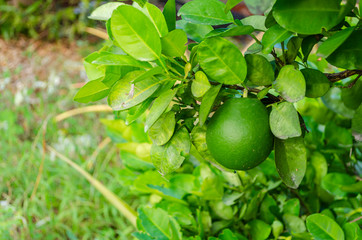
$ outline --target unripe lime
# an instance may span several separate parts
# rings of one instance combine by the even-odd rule
[[[270,129],[268,113],[264,105],[258,99],[246,98],[235,98],[227,101],[216,111],[209,123],[206,135],[206,140],[209,151],[216,161],[227,168],[237,170],[247,170],[255,167],[267,158],[273,147],[273,136]]]

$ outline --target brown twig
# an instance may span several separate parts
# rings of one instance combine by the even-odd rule
[[[357,74],[362,75],[362,70],[347,70],[337,73],[325,73],[325,74],[329,80],[329,81],[333,83],[341,80],[352,76]]]

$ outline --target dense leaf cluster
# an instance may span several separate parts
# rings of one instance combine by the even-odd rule
[[[134,192],[150,196],[150,206],[139,207],[138,231],[135,236],[139,239],[240,239],[292,238],[297,239],[361,239],[360,223],[362,181],[360,182],[362,153],[362,78],[362,45],[361,14],[354,0],[343,1],[337,0],[270,1],[264,16],[255,15],[242,19],[234,19],[229,10],[241,1],[229,0],[226,5],[218,0],[193,0],[184,5],[176,14],[183,19],[176,21],[175,1],[169,0],[163,11],[144,0],[137,0],[132,6],[121,3],[107,3],[93,12],[90,18],[105,21],[109,40],[102,49],[85,58],[84,63],[89,81],[75,96],[76,101],[87,103],[106,98],[119,119],[105,121],[110,135],[121,149],[121,156],[126,168],[121,170],[125,185],[131,186]],[[229,98],[242,97],[259,98],[270,110],[270,128],[275,137],[274,151],[265,162],[252,170],[233,172],[218,165],[209,152],[205,140],[207,125],[212,113]],[[230,37],[250,34],[256,42],[242,52]],[[258,32],[265,32],[260,40],[255,35]],[[254,7],[261,1],[254,1]]]

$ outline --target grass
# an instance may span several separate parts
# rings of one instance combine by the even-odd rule
[[[93,168],[89,169],[87,161],[98,146],[106,137],[104,129],[99,120],[103,117],[109,117],[110,113],[87,113],[73,117],[57,123],[53,120],[54,116],[67,110],[85,106],[72,102],[76,90],[69,87],[72,83],[80,81],[82,72],[77,75],[67,73],[67,68],[75,61],[68,61],[62,57],[57,56],[55,66],[49,67],[44,89],[36,86],[41,85],[37,79],[17,79],[17,74],[22,73],[21,69],[27,66],[18,66],[14,69],[10,68],[0,74],[0,82],[5,83],[5,91],[0,92],[0,233],[1,239],[130,239],[134,228],[90,183],[71,167],[48,152],[43,157],[43,140],[58,151],[71,159],[96,178],[119,197],[130,203],[135,208],[143,198],[136,199],[129,189],[122,186],[123,179],[119,171],[122,167],[118,152],[112,143],[105,146],[98,154]],[[37,52],[23,52],[32,61],[37,61]],[[10,85],[15,81],[21,81],[25,84],[20,88],[12,89]],[[49,119],[44,140],[42,125],[47,118]],[[39,184],[35,192],[36,181],[40,169],[42,169]],[[82,49],[77,51],[87,51]]]

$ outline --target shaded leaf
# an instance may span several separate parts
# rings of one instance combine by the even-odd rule
[[[333,195],[342,197],[347,195],[347,192],[346,192],[342,190],[342,186],[346,186],[351,185],[355,183],[355,181],[353,177],[343,173],[330,173],[323,177],[321,186],[327,191]]]
[[[251,15],[253,16],[249,16],[240,20],[243,25],[248,25],[252,26],[255,30],[264,31],[268,30],[267,29],[265,26],[265,22],[266,18],[265,16],[257,15]]]
[[[306,90],[306,83],[303,75],[300,71],[295,69],[293,65],[287,65],[282,67],[275,82],[273,84],[274,88],[279,92],[281,96],[289,102],[296,102],[304,98]]]
[[[192,82],[191,88],[192,94],[196,97],[201,97],[210,89],[211,85],[207,77],[202,71],[199,71],[195,73],[195,78]]]
[[[281,139],[285,139],[290,138],[297,137],[301,136],[302,132],[300,126],[298,114],[292,103],[284,102],[277,105],[273,105],[273,108],[270,115],[270,127],[273,134],[277,137]]]
[[[356,141],[362,142],[362,103],[357,110],[352,120],[352,133]]]
[[[325,75],[325,74],[318,70],[306,68],[301,70],[302,75],[303,74],[306,84],[306,97],[315,98],[321,97],[325,95],[331,87],[331,83]]]
[[[255,29],[251,26],[247,26],[238,26],[227,28],[219,28],[215,29],[207,34],[206,37],[213,37],[217,36],[224,37],[231,37],[235,36],[246,35],[251,34],[254,30]]]
[[[248,54],[244,56],[247,64],[247,74],[246,79],[252,83],[254,85],[261,86],[266,85],[270,85],[273,83],[274,77],[274,72],[272,66],[266,58],[260,55],[254,54]]]
[[[162,145],[168,142],[172,136],[174,131],[176,122],[175,119],[175,113],[172,111],[168,111],[170,112],[165,113],[152,125],[148,131],[148,133],[151,139],[154,143],[158,145]]]
[[[175,29],[167,34],[166,36],[161,39],[162,47],[162,53],[166,55],[166,56],[175,57],[180,57],[184,55],[186,48],[187,41],[187,36],[185,32],[183,30],[179,29]]]
[[[168,0],[164,7],[163,14],[165,18],[167,25],[169,31],[173,31],[176,27],[176,5],[175,0]]]
[[[297,216],[290,214],[284,214],[283,216],[283,220],[286,225],[287,230],[291,233],[293,234],[296,233],[301,233],[306,231],[306,229],[305,224],[303,220]]]
[[[211,110],[215,100],[222,86],[222,84],[219,84],[219,85],[211,87],[206,93],[203,98],[202,101],[200,108],[199,117],[200,122],[200,126],[202,126],[205,122],[206,121],[210,111]]]
[[[197,42],[201,42],[209,32],[213,30],[213,27],[209,25],[205,25],[199,24],[190,23],[184,20],[178,20],[177,23],[177,28],[179,28],[183,29],[186,33],[189,39],[193,40]]]
[[[343,225],[343,228],[345,235],[346,240],[357,240],[362,239],[362,231],[359,226],[356,222],[348,222]]]
[[[330,37],[324,42],[320,45],[317,51],[317,55],[322,56],[320,57],[326,58],[334,52],[351,34],[354,30],[356,28],[352,27],[349,27],[339,31]]]

